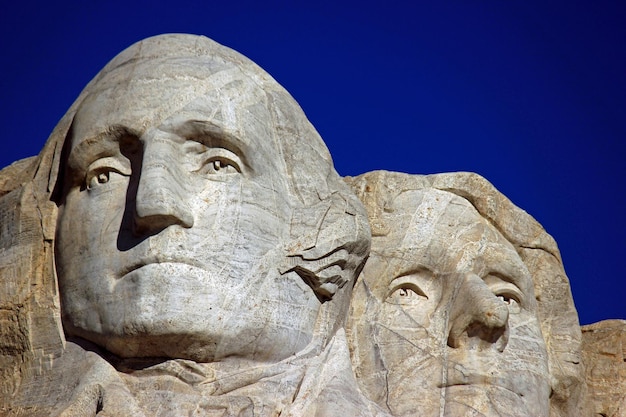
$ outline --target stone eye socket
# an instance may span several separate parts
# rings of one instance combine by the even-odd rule
[[[83,189],[92,190],[105,185],[112,181],[117,177],[130,176],[130,170],[129,163],[125,161],[120,161],[115,158],[107,157],[98,160],[92,163],[87,171],[85,178]]]
[[[119,175],[124,175],[114,170],[103,168],[87,176],[86,181],[85,180],[87,190],[92,190],[98,187],[100,187],[108,183],[112,180],[112,176]]]
[[[184,145],[188,156],[187,164],[190,172],[207,175],[217,175],[241,174],[243,165],[239,156],[230,150],[222,147],[209,147],[200,143],[190,140]]]
[[[520,312],[522,307],[523,300],[523,296],[521,292],[517,287],[512,284],[508,283],[500,283],[499,285],[495,285],[491,287],[491,289],[495,296],[506,304],[508,305],[509,312],[514,314]]]
[[[508,304],[514,303],[512,302],[518,303],[520,302],[515,295],[509,294],[503,293],[505,294],[497,294],[496,296],[503,301]]]
[[[524,303],[524,294],[517,285],[513,283],[513,281],[500,274],[495,273],[491,273],[484,278],[485,282],[496,297],[508,305],[509,311],[511,313],[519,313]]]
[[[241,173],[241,169],[239,165],[234,161],[230,159],[223,157],[215,157],[217,158],[212,158],[205,162],[204,166],[207,174],[228,174]]]
[[[494,295],[508,305],[509,311],[511,313],[519,313],[521,309],[521,301],[520,297],[512,292],[501,292]]]
[[[94,174],[87,184],[87,188],[90,189],[95,188],[97,185],[102,184],[108,183],[110,178],[108,170],[103,172],[100,172],[95,175]]]
[[[410,305],[422,302],[428,299],[426,295],[419,287],[414,284],[410,283],[402,283],[396,287],[391,290],[385,301],[391,304],[402,305]]]

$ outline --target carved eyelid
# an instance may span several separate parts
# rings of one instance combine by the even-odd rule
[[[108,183],[109,174],[113,172],[123,176],[131,176],[131,170],[130,163],[125,163],[114,157],[103,157],[105,158],[100,158],[88,165],[81,189],[92,189],[92,182],[95,177],[101,174],[107,174],[106,178]]]
[[[495,295],[505,295],[515,299],[519,304],[524,304],[524,294],[514,282],[513,280],[507,277],[502,274],[495,272],[491,272],[485,277],[484,281]]]
[[[202,166],[198,170],[202,170],[206,165],[216,161],[225,161],[235,169],[238,173],[242,173],[245,165],[237,154],[226,148],[220,147],[210,147],[195,141],[187,141],[194,143],[191,146],[187,145],[188,148],[196,148],[197,154],[202,155]]]
[[[416,281],[418,280],[418,274],[408,274],[400,276],[392,280],[389,286],[387,293],[386,298],[390,297],[394,292],[400,289],[405,288],[410,289],[417,294],[422,296],[428,299],[428,295],[427,295]]]
[[[119,158],[111,157],[105,157],[96,160],[89,165],[86,171],[85,179],[88,178],[97,172],[101,172],[104,170],[113,171],[125,176],[131,176],[131,168],[130,163],[124,163],[119,160]]]

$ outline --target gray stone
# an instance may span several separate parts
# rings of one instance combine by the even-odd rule
[[[368,210],[373,235],[371,255],[355,287],[348,328],[357,380],[367,395],[394,415],[567,416],[584,415],[584,376],[580,356],[580,330],[569,287],[555,242],[531,216],[515,206],[478,174],[455,173],[424,176],[378,171],[347,179]]]
[[[188,35],[162,35],[139,42],[116,56],[86,87],[52,133],[40,155],[1,171],[0,225],[2,352],[2,413],[10,415],[74,416],[101,415],[276,415],[381,414],[380,410],[360,394],[353,376],[343,325],[354,280],[369,251],[370,232],[363,206],[337,174],[324,143],[293,98],[264,71],[243,56],[204,37]]]
[[[623,323],[617,321],[584,327],[584,347],[570,288],[556,243],[532,217],[516,206],[477,173],[453,173],[422,176],[380,171],[342,180],[335,171],[326,146],[293,98],[262,69],[236,52],[198,35],[163,35],[141,41],[119,54],[89,83],[59,123],[38,156],[18,161],[0,172],[0,415],[5,416],[326,416],[330,415],[511,416],[623,416]]]

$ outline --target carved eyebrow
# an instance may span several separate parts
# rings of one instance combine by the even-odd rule
[[[196,141],[203,144],[208,147],[213,148],[219,147],[224,148],[236,154],[245,166],[252,169],[247,158],[249,146],[236,135],[227,131],[220,126],[210,121],[193,119],[189,119],[179,124],[175,124],[168,126],[165,130],[172,132],[188,140]]]
[[[405,283],[417,280],[421,282],[422,281],[428,281],[432,280],[435,274],[431,269],[425,266],[419,265],[408,269],[404,269],[399,273],[392,276],[385,280],[382,280],[382,284],[386,285],[388,291],[389,291],[398,286]],[[416,283],[415,285],[419,287]]]
[[[525,282],[525,276],[521,269],[513,266],[520,266],[516,263],[511,263],[507,262],[503,264],[500,263],[492,267],[487,270],[488,275],[492,275],[497,277],[503,281],[508,282],[518,287],[520,290],[525,291],[528,286],[533,284],[531,283]]]
[[[526,265],[521,258],[518,252],[511,246],[508,248],[499,244],[488,244],[484,246],[484,251],[481,256],[485,261],[485,267],[482,272],[485,274],[491,274],[496,276],[504,281],[511,283],[522,289],[532,285],[532,279]]]
[[[418,285],[424,283],[422,281],[426,282],[432,280],[435,274],[428,268],[424,266],[420,266],[406,270],[392,278],[388,284],[388,296],[396,289],[401,286],[407,284],[411,284],[416,287],[419,291],[415,291],[429,299],[429,296],[424,292],[425,290]]]
[[[124,137],[132,136],[138,137],[137,132],[124,126],[116,125],[108,127],[106,130],[84,139],[79,138],[80,142],[71,148],[68,159],[68,167],[71,172],[84,172],[93,161],[105,157],[113,156],[119,153],[120,148],[119,143]],[[77,138],[72,138],[73,142]]]

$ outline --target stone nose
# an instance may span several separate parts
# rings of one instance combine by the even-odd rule
[[[474,274],[467,273],[460,276],[456,293],[449,311],[448,330],[448,346],[455,348],[462,348],[471,345],[473,349],[480,349],[485,347],[494,346],[500,351],[504,350],[508,340],[508,322],[509,312],[507,304],[497,297],[480,277]]]
[[[134,228],[135,234],[140,235],[153,233],[173,225],[178,225],[190,229],[194,223],[194,217],[188,203],[188,193],[185,186],[186,180],[180,153],[176,146],[178,143],[152,139],[144,141],[144,150],[140,175],[135,196],[135,205]]]

